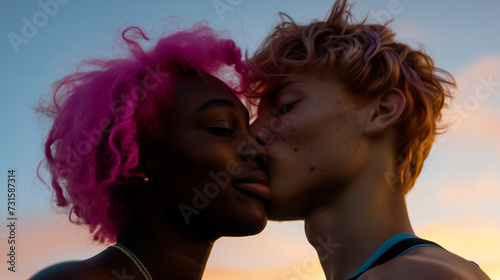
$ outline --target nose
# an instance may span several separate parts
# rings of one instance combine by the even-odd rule
[[[248,142],[245,142],[240,145],[239,150],[239,155],[241,159],[247,162],[257,162],[260,166],[264,165],[268,161],[269,157],[268,152],[263,145],[262,145],[256,141],[251,137],[250,137]]]
[[[251,134],[258,143],[263,146],[270,144],[274,138],[274,132],[266,125],[265,124],[265,118],[261,116],[259,116],[250,126],[250,132]]]
[[[248,162],[255,161],[261,166],[265,164],[269,159],[269,155],[265,147],[262,143],[252,132],[252,127],[250,127],[250,134],[248,138],[244,142],[239,145],[238,150],[241,159]],[[253,127],[253,122],[252,125]]]

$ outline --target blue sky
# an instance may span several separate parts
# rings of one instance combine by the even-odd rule
[[[237,0],[135,1],[47,1],[4,1],[0,3],[1,32],[0,49],[1,114],[0,173],[15,167],[18,174],[18,216],[26,223],[18,230],[30,231],[37,221],[47,221],[45,227],[65,222],[64,218],[56,215],[48,203],[50,194],[36,178],[35,172],[37,164],[42,157],[41,146],[44,131],[30,107],[36,103],[40,95],[49,91],[51,83],[73,70],[76,64],[83,59],[98,56],[112,56],[118,54],[112,46],[114,38],[127,26],[138,25],[151,35],[166,28],[172,31],[200,20],[205,20],[216,29],[228,30],[231,37],[245,50],[253,51],[278,21],[277,13],[283,10],[299,22],[307,23],[314,19],[323,19],[334,1]],[[500,158],[498,128],[500,117],[500,88],[494,87],[486,100],[478,100],[478,106],[468,105],[467,117],[461,116],[461,125],[446,135],[433,151],[415,188],[407,198],[413,224],[423,232],[438,239],[453,230],[465,231],[469,222],[476,221],[479,228],[499,230],[500,209],[497,205],[500,198],[499,185]],[[361,19],[371,10],[368,20],[386,19],[385,15],[392,15],[395,19],[390,26],[398,33],[397,38],[412,45],[423,44],[438,66],[451,72],[458,79],[460,87],[454,109],[473,101],[472,91],[480,84],[480,77],[486,78],[491,74],[494,81],[500,81],[500,2],[496,0],[462,1],[442,0],[385,0],[377,1],[359,0],[353,11],[357,19]],[[258,252],[248,254],[256,257],[248,261],[243,255],[230,261],[224,258],[227,248],[234,246],[251,251],[251,244],[273,242],[284,232],[288,234],[291,244],[302,243],[295,250],[309,252],[299,223],[273,223],[262,235],[251,239],[221,241],[219,250],[217,244],[209,267],[220,273],[235,267],[259,267]],[[23,37],[23,17],[33,24],[37,19],[40,26],[19,45],[11,43],[9,36],[18,35]],[[292,264],[298,260],[274,253],[264,252],[282,261],[272,262],[270,266],[280,267]],[[217,12],[214,3],[224,3],[231,8],[222,14]],[[478,253],[472,250],[488,266],[491,257],[482,251]],[[47,13],[39,3],[57,3],[57,10],[53,4]],[[6,191],[1,191],[0,209],[4,209]],[[26,266],[26,273],[33,271],[38,265],[33,263]],[[68,256],[79,257],[77,249],[73,255],[57,255],[54,260]],[[450,110],[450,116],[459,114],[457,110]],[[500,267],[490,266],[497,271],[500,278]],[[61,241],[45,240],[54,244]],[[0,236],[6,232],[1,227]],[[0,248],[6,245],[0,241]]]

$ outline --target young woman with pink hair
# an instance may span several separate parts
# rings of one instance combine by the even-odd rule
[[[176,33],[158,41],[155,47],[147,51],[140,46],[138,39],[149,40],[142,30],[136,27],[127,28],[122,35],[129,51],[127,57],[114,59],[99,59],[84,62],[79,71],[65,77],[56,83],[50,101],[43,100],[36,110],[54,121],[45,144],[46,167],[49,171],[57,205],[69,210],[70,221],[88,226],[96,241],[112,245],[95,256],[85,260],[60,263],[47,268],[36,274],[32,279],[201,279],[214,241],[223,236],[239,236],[256,234],[265,227],[267,220],[264,203],[270,195],[266,175],[260,168],[266,160],[266,153],[249,145],[248,112],[237,96],[248,89],[247,67],[241,62],[241,53],[233,41],[220,38],[210,27],[196,25],[190,29]]]

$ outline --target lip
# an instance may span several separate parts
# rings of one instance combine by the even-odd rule
[[[268,182],[267,175],[263,171],[259,171],[245,177],[235,179],[232,183],[233,187],[250,192],[261,197],[265,199],[269,199],[271,195],[270,189],[268,186]]]

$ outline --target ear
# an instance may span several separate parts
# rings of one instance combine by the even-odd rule
[[[401,90],[393,88],[380,96],[369,102],[371,107],[368,121],[365,127],[365,135],[370,136],[375,136],[380,134],[393,125],[396,124],[404,110],[406,104],[406,100],[405,96]]]

